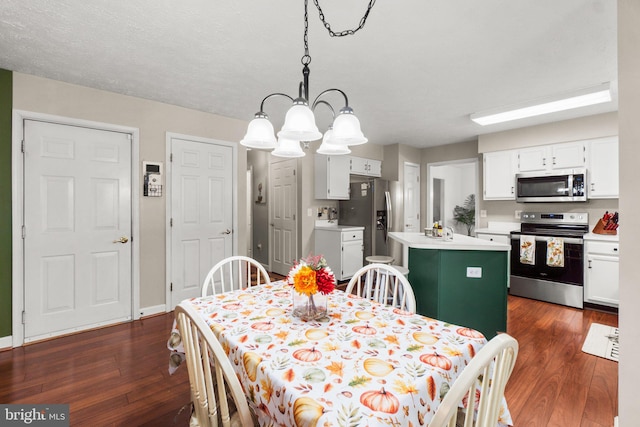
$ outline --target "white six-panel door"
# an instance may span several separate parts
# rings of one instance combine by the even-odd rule
[[[233,193],[234,187],[233,150],[231,146],[195,141],[182,138],[172,137],[171,142],[171,232],[171,266],[170,270],[171,294],[171,309],[184,299],[199,296],[204,279],[211,267],[223,258],[233,255]]]
[[[297,258],[297,221],[296,217],[297,203],[297,179],[296,175],[297,159],[290,159],[270,164],[271,190],[272,198],[270,202],[271,218],[271,240],[272,244],[271,257],[271,270],[279,274],[287,275]]]
[[[24,342],[130,319],[132,310],[131,245],[132,216],[131,201],[131,134],[29,120],[24,120]]]
[[[420,166],[416,164],[405,162],[404,165],[404,202],[403,206],[404,210],[404,232],[416,232],[420,231]]]

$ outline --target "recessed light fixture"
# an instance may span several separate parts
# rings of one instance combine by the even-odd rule
[[[587,88],[569,93],[565,93],[554,97],[550,97],[530,102],[513,105],[509,107],[490,110],[483,112],[475,113],[470,115],[471,120],[483,126],[556,112],[602,103],[609,102],[612,100],[609,82],[597,86]]]

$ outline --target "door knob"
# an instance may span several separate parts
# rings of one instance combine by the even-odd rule
[[[123,243],[121,244],[127,243],[129,239],[125,236],[120,237],[122,238],[113,241],[113,243]]]
[[[231,234],[231,230],[230,229],[226,229],[226,230],[220,233],[221,234]]]

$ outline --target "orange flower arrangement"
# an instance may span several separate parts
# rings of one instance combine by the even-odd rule
[[[335,287],[335,277],[332,271],[327,265],[326,260],[322,255],[312,256],[311,255],[306,258],[301,259],[300,262],[295,264],[290,271],[288,275],[288,283],[293,285],[296,292],[307,296],[311,296],[319,292],[325,295],[332,292]]]
[[[335,287],[335,276],[331,270],[327,265],[325,258],[321,255],[315,256],[310,256],[302,259],[292,267],[288,275],[287,282],[293,286],[293,315],[304,320],[313,320],[325,317],[327,314],[327,299],[326,295],[332,292]],[[314,295],[316,295],[319,301],[314,300]],[[323,296],[317,296],[318,293]]]

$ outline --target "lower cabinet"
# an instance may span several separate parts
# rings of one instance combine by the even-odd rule
[[[591,241],[586,241],[585,246],[586,259],[585,262],[585,277],[584,292],[585,302],[589,303],[614,307],[618,307],[619,303],[619,245],[617,242]]]
[[[498,234],[483,232],[476,232],[476,237],[482,239],[499,243],[510,245],[510,236],[508,235],[502,234]]]
[[[328,265],[332,270],[339,281],[351,278],[363,265],[364,243],[363,237],[364,227],[319,227],[315,229],[315,254],[324,256],[327,261]]]

